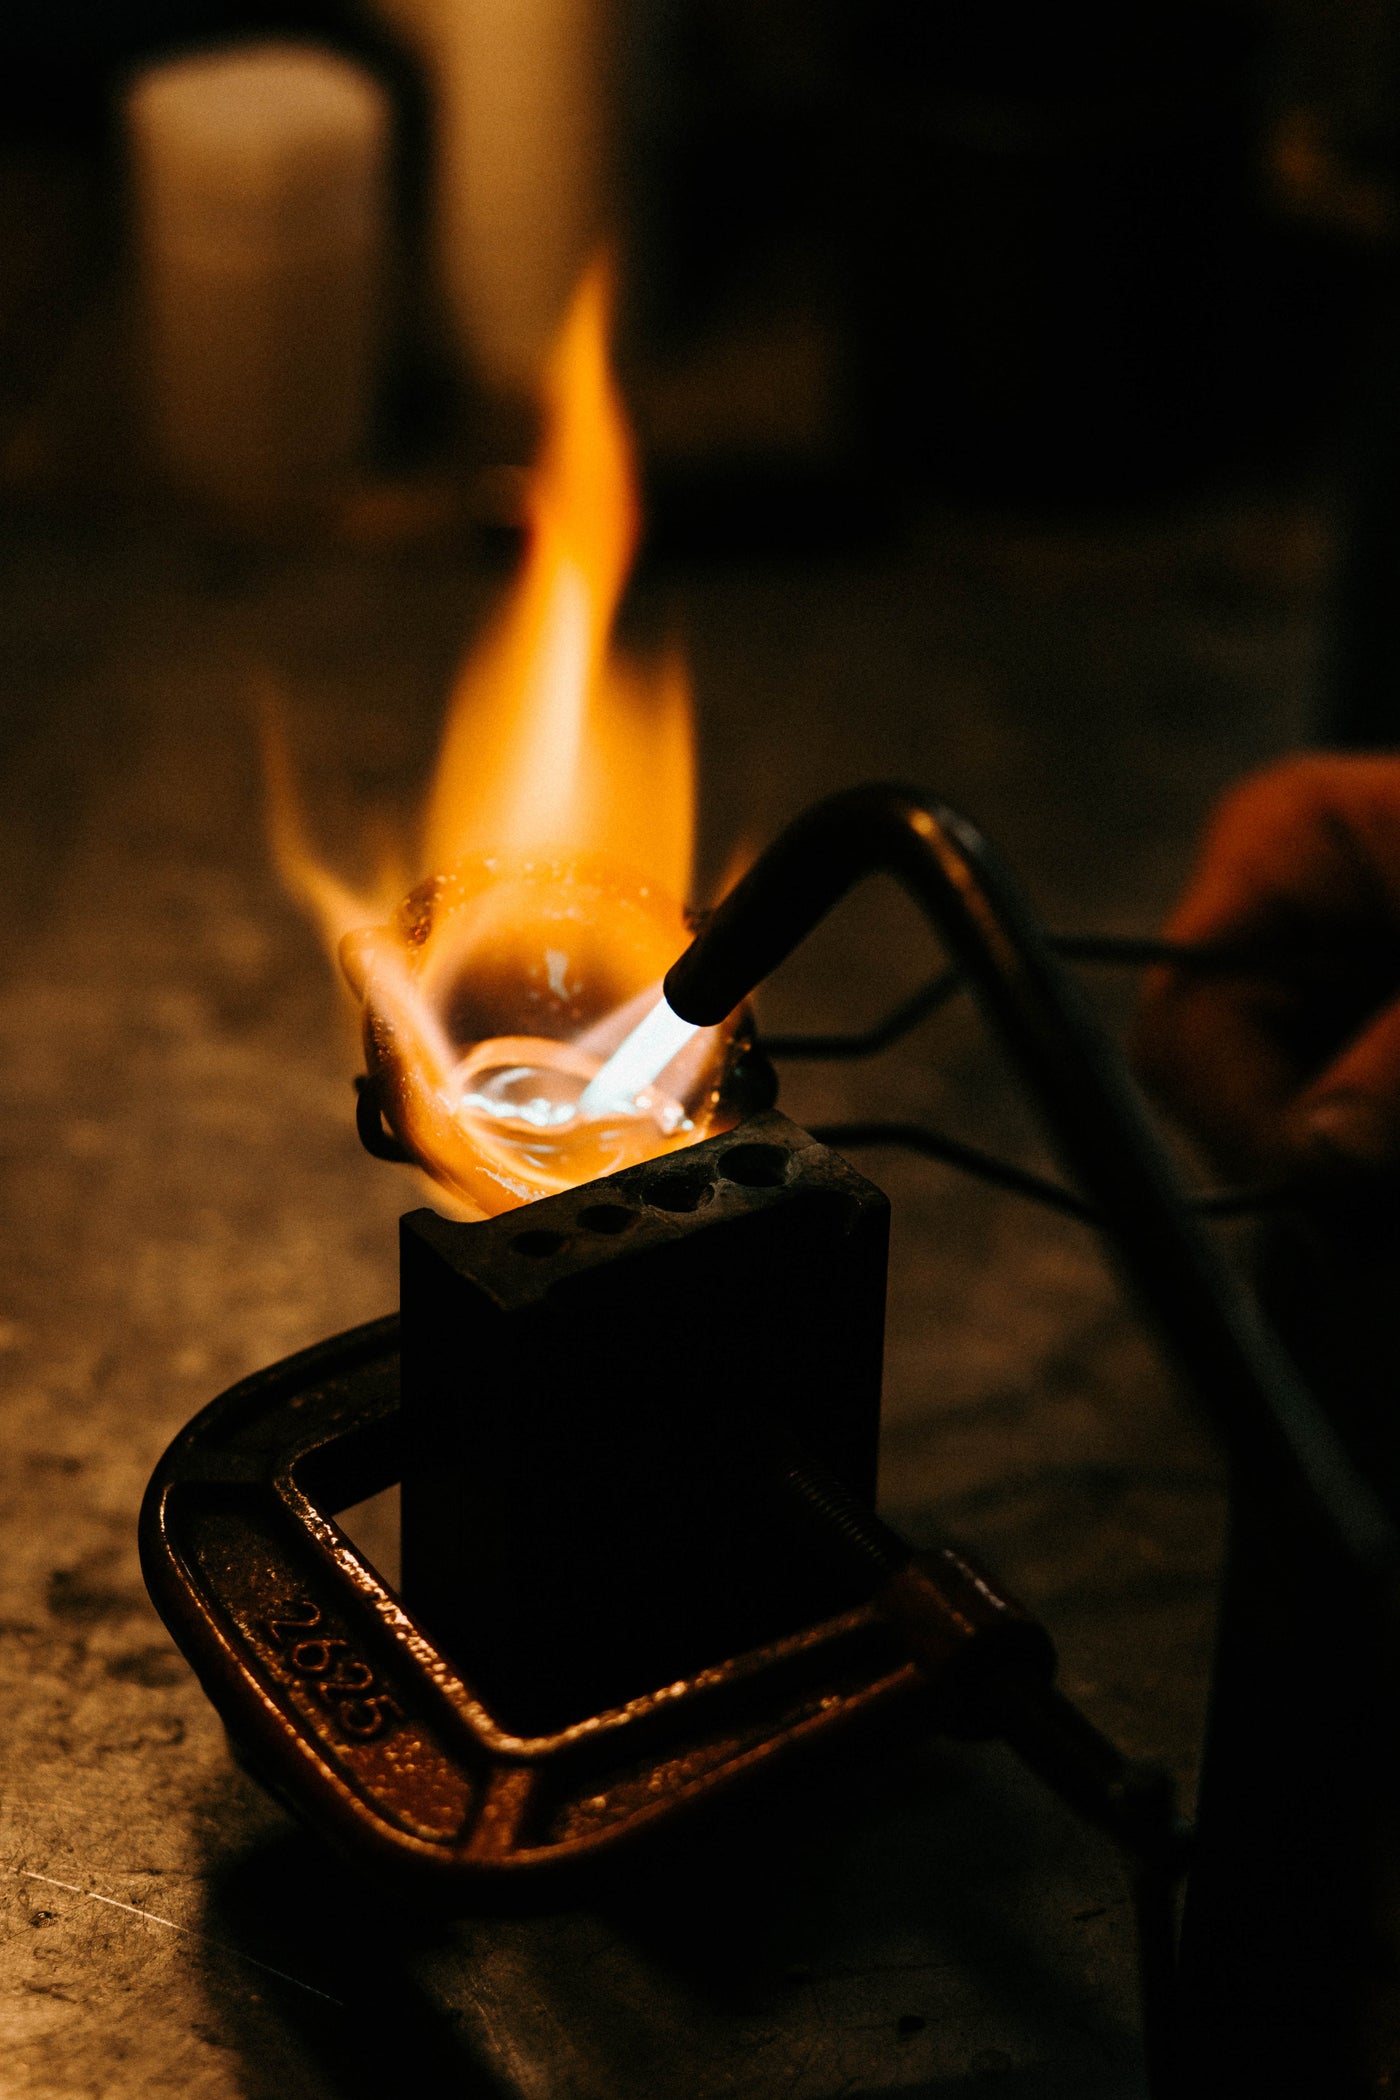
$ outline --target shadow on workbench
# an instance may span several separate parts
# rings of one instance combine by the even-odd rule
[[[503,2100],[792,2100],[957,2100],[994,2091],[1010,2100],[1127,2100],[1141,2090],[1139,2050],[1121,1943],[1131,1930],[1115,1861],[999,1749],[936,1743],[795,1774],[617,1865],[569,1904],[543,1914],[445,1919],[389,1899],[298,1833],[263,1842],[214,1874],[206,1931],[244,1954],[216,1965],[210,1979],[251,2100],[315,2092],[355,2099],[387,2090]],[[250,2002],[250,1959],[299,1981],[261,1984]]]
[[[212,1877],[204,1927],[214,1945],[206,1970],[206,1989],[217,2007],[224,2036],[239,2058],[240,2085],[250,2100],[383,2100],[388,2092],[469,2100],[505,2100],[510,2088],[471,2061],[454,2034],[455,2020],[414,1978],[405,1957],[415,1937],[411,1920],[311,1836],[289,1827],[223,1864]]]

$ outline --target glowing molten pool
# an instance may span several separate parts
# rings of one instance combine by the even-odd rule
[[[359,896],[327,872],[308,849],[286,766],[272,753],[273,845],[286,880],[316,914],[362,1007],[366,1058],[384,1112],[406,1150],[468,1210],[491,1214],[689,1143],[723,1125],[722,1088],[733,1036],[729,1027],[688,1032],[662,1009],[649,1025],[655,1053],[622,1084],[613,1055],[658,1006],[661,977],[689,939],[682,903],[691,879],[694,789],[688,681],[678,656],[633,663],[616,651],[611,630],[635,549],[639,519],[630,438],[607,356],[609,273],[595,264],[578,289],[545,377],[543,446],[527,490],[527,548],[503,608],[459,676],[426,809],[418,865],[431,871],[403,901]]]
[[[406,901],[392,926],[354,931],[341,944],[342,967],[364,1001],[366,1055],[388,1119],[405,1145],[439,1180],[485,1212],[499,1211],[689,1143],[716,1125],[728,1035],[716,1029],[695,1032],[652,1084],[596,1113],[581,1109],[588,1084],[657,1001],[660,978],[687,938],[683,916],[675,903],[600,857],[508,862],[476,855],[424,883]]]

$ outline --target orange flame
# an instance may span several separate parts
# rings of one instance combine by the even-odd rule
[[[686,896],[691,872],[694,784],[688,684],[683,665],[671,656],[647,678],[610,652],[612,627],[636,546],[640,520],[630,436],[607,356],[609,272],[595,263],[576,294],[547,371],[544,392],[546,439],[528,491],[528,551],[498,626],[461,674],[426,815],[425,860],[436,869],[468,853],[555,854],[589,848],[646,873],[674,897]]]
[[[274,853],[287,884],[316,916],[364,1007],[366,1052],[386,1114],[409,1151],[470,1210],[494,1212],[699,1138],[715,1125],[728,1030],[702,1031],[627,1114],[574,1121],[571,1100],[659,995],[659,979],[688,938],[683,911],[693,851],[694,774],[688,679],[675,652],[647,665],[624,660],[611,638],[641,523],[631,439],[607,355],[612,272],[601,260],[584,274],[549,362],[543,392],[546,437],[529,483],[525,558],[496,618],[458,677],[424,814],[418,865],[429,872],[387,926],[388,895],[362,896],[326,870],[308,848],[290,768],[275,734],[268,741],[269,808]]]

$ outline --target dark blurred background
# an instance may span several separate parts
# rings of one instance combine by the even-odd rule
[[[528,359],[489,279],[529,278],[538,336],[589,241],[615,227],[625,254],[631,384],[666,527],[715,539],[878,530],[926,495],[970,503],[1139,502],[1217,478],[1334,465],[1375,362],[1395,234],[1392,10],[1229,3],[1045,9],[1008,0],[974,10],[834,0],[605,0],[507,15],[428,0],[306,0],[299,6],[17,0],[0,22],[4,138],[0,476],[11,499],[134,491],[141,480],[123,389],[141,391],[141,373],[98,364],[63,396],[62,372],[98,303],[129,293],[140,255],[119,106],[132,71],[177,53],[266,36],[316,39],[365,65],[390,97],[394,147],[387,259],[393,283],[360,468],[463,476],[524,449],[503,410],[528,393]],[[478,104],[497,87],[512,98],[510,124],[482,124]],[[549,129],[562,102],[591,112],[572,132]]]

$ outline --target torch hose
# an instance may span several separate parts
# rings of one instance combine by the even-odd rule
[[[1268,1475],[1339,1547],[1393,1616],[1400,1616],[1400,1534],[1388,1509],[1357,1469],[1334,1426],[1238,1279],[1191,1214],[1177,1176],[1116,1048],[1092,1017],[1019,892],[976,828],[957,813],[900,786],[865,786],[831,796],[786,827],[722,901],[666,977],[665,996],[677,1015],[703,1026],[723,1021],[860,879],[880,871],[898,879],[929,918],[1035,1099],[1061,1165],[1096,1212],[1122,1273],[1242,1475]]]

